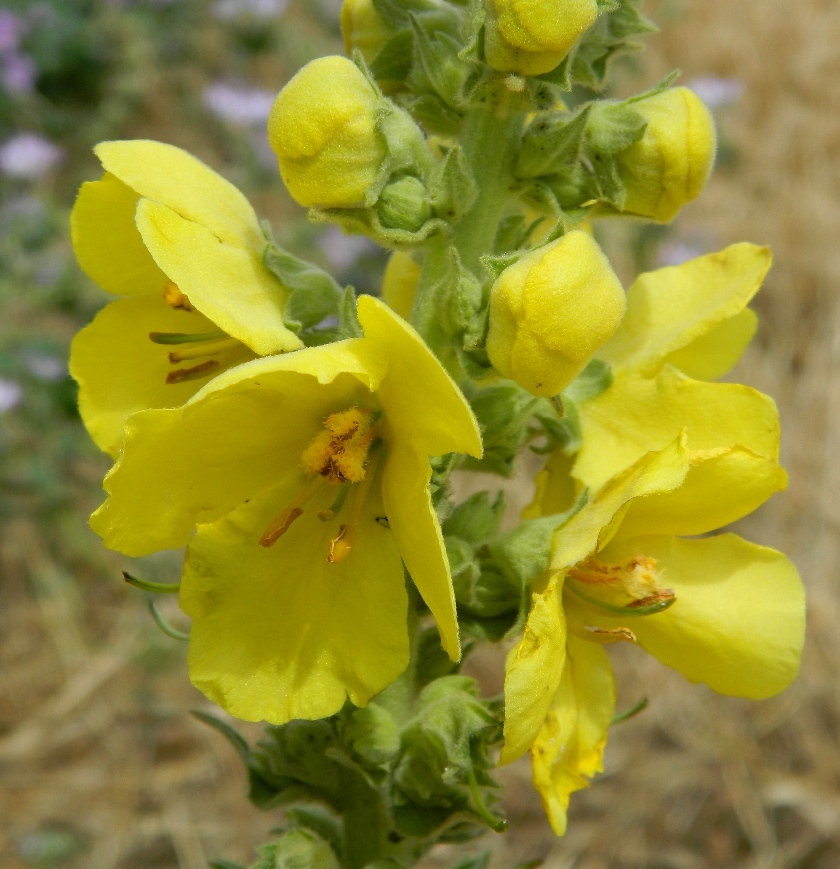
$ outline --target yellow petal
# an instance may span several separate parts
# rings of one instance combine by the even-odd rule
[[[354,547],[344,561],[335,565],[325,561],[330,539],[337,534],[339,519],[326,523],[317,519],[317,510],[327,508],[335,494],[329,485],[270,550],[259,545],[260,533],[305,480],[300,473],[295,480],[263,495],[214,524],[202,526],[188,548],[180,595],[182,608],[193,617],[188,663],[192,683],[236,718],[282,724],[295,718],[318,719],[339,711],[346,699],[361,707],[403,672],[408,663],[407,601],[399,552],[392,532],[374,520],[383,513],[380,491],[375,482],[362,512]]]
[[[599,350],[598,356],[614,365],[619,370],[634,369],[651,373],[669,354],[686,347],[709,332],[718,324],[739,314],[759,288],[771,264],[769,249],[746,243],[738,243],[720,252],[697,258],[678,266],[665,268],[640,275],[628,291],[626,316],[613,338]]]
[[[755,453],[775,460],[778,454],[779,436],[778,414],[773,400],[749,387],[738,384],[695,381],[667,365],[655,379],[628,373],[620,375],[607,390],[579,407],[583,444],[573,470],[574,476],[592,489],[597,489],[609,479],[650,451],[662,449],[674,440],[684,427],[687,431],[689,448],[692,452],[741,445]]]
[[[422,270],[420,266],[408,252],[397,250],[390,257],[383,277],[382,292],[382,300],[402,317],[408,321],[413,306],[417,287],[421,276]],[[346,2],[344,9],[348,6]]]
[[[589,786],[588,778],[603,771],[603,754],[615,706],[615,683],[607,653],[596,644],[569,637],[566,662],[559,688],[552,702],[539,735],[531,750],[534,788],[539,792],[552,828],[557,835],[565,834],[570,793]]]
[[[721,693],[760,699],[774,695],[789,685],[798,672],[805,628],[805,602],[802,584],[795,566],[780,552],[747,542],[730,533],[710,538],[686,541],[671,537],[645,537],[626,539],[614,543],[598,557],[606,563],[618,563],[639,553],[656,559],[662,572],[661,583],[675,592],[677,601],[663,613],[634,619],[632,628],[642,646],[666,665],[676,669],[693,682],[703,682]],[[598,624],[619,624],[616,620],[599,617]]]
[[[570,475],[575,458],[566,454],[562,447],[557,447],[549,456],[545,464],[535,478],[535,493],[532,502],[523,510],[521,519],[525,520],[564,512],[573,506],[580,494],[580,484]]]
[[[685,481],[678,489],[636,500],[629,507],[617,535],[622,538],[650,534],[699,535],[718,529],[749,514],[773,495],[786,487],[787,475],[775,460],[758,455],[743,447],[737,446],[691,454],[691,466]]]
[[[302,350],[285,356],[260,359],[232,368],[214,379],[181,408],[149,410],[132,415],[127,424],[122,454],[103,484],[110,496],[91,518],[91,525],[108,547],[133,556],[185,545],[196,524],[211,523],[245,501],[296,473],[300,454],[322,427],[324,418],[334,411],[370,401],[370,390],[382,374],[354,352],[361,342],[356,340]]]
[[[107,173],[98,181],[82,184],[70,217],[71,236],[75,255],[80,266],[102,289],[117,295],[161,294],[168,279],[154,261],[144,245],[135,225],[135,212],[139,197],[137,193],[114,176]]]
[[[547,712],[560,684],[566,656],[566,624],[562,604],[563,575],[554,573],[542,590],[532,593],[531,607],[521,640],[509,653],[506,661],[504,743],[499,763],[506,764],[518,758],[530,749],[544,723]]]
[[[222,241],[235,244],[239,242],[261,249],[264,239],[257,217],[247,200],[237,188],[192,155],[174,146],[150,140],[102,142],[93,149],[104,168],[141,196],[168,207],[187,220],[204,226]]]
[[[73,340],[70,357],[70,372],[79,384],[79,407],[82,418],[95,443],[114,457],[119,453],[125,421],[133,413],[150,408],[177,407],[183,404],[214,376],[232,365],[254,357],[244,348],[218,356],[219,366],[201,379],[167,383],[166,376],[176,367],[168,362],[168,352],[172,347],[152,343],[149,332],[207,333],[216,330],[215,325],[196,311],[173,310],[160,294],[116,300],[100,311],[91,324],[80,331]]]
[[[617,529],[626,511],[628,503],[634,499],[674,490],[683,483],[689,468],[689,455],[683,436],[659,452],[647,454],[601,489],[590,502],[557,531],[553,537],[550,570],[563,571],[579,563],[606,545]]]
[[[664,358],[663,363],[672,365],[691,377],[702,380],[716,380],[727,374],[735,365],[754,336],[757,329],[758,319],[754,311],[745,308],[738,313],[712,327],[708,332],[681,349],[675,351]]]
[[[413,444],[416,450],[427,455],[440,455],[450,452],[463,452],[480,458],[482,451],[480,432],[471,408],[457,386],[414,329],[377,299],[366,295],[358,299],[359,318],[367,341],[388,360],[388,369],[378,391],[389,436],[396,441]]]
[[[460,641],[453,587],[441,529],[430,497],[429,484],[431,469],[427,456],[418,454],[409,443],[394,442],[387,447],[383,477],[383,495],[385,512],[409,574],[435,619],[441,638],[441,644],[452,660],[460,659]]]
[[[267,271],[261,260],[262,246],[246,246],[240,237],[226,239],[217,235],[207,226],[189,220],[164,205],[144,199],[137,208],[137,226],[148,249],[158,264],[197,308],[228,334],[244,342],[258,354],[263,355],[299,349],[302,345],[300,339],[285,327],[283,314],[289,291]]]

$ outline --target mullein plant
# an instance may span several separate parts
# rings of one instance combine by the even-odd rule
[[[81,267],[115,298],[74,341],[71,360],[83,419],[96,443],[116,460],[104,483],[108,497],[90,521],[107,546],[132,557],[185,546],[181,582],[164,585],[126,576],[148,592],[176,592],[192,622],[187,663],[192,683],[234,718],[267,722],[265,739],[252,748],[222,719],[196,712],[230,739],[248,767],[251,799],[262,808],[282,807],[284,821],[254,867],[412,865],[434,845],[504,831],[492,769],[530,752],[535,783],[554,831],[564,833],[570,795],[601,771],[609,727],[621,720],[606,645],[635,642],[667,665],[721,693],[763,699],[783,690],[797,674],[804,633],[804,593],[796,569],[783,554],[717,530],[753,511],[787,483],[778,461],[779,425],[773,400],[744,385],[715,382],[732,368],[756,330],[756,317],[747,306],[771,264],[768,250],[748,243],[638,277],[626,293],[595,238],[601,219],[669,222],[705,185],[715,154],[715,125],[698,96],[667,81],[623,101],[602,98],[610,62],[652,28],[632,0],[345,0],[341,21],[349,57],[324,57],[305,65],[279,93],[267,125],[284,183],[313,220],[369,236],[392,251],[379,299],[340,287],[328,273],[281,248],[235,187],[179,148],[147,141],[102,143],[96,150],[105,174],[82,188],[72,215],[72,240]],[[456,504],[448,482],[453,472],[485,471],[507,478],[526,450],[545,456],[531,503],[517,524],[503,523],[504,497],[483,490]],[[459,669],[465,655],[486,641],[507,648],[504,695],[486,699]]]

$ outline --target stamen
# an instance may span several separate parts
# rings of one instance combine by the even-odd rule
[[[567,583],[565,587],[571,593],[588,604],[597,608],[611,615],[619,615],[625,617],[643,616],[652,615],[664,611],[676,602],[675,593],[669,589],[662,589],[653,594],[646,597],[634,600],[624,605],[614,604],[600,599],[584,592],[572,583]]]
[[[209,360],[205,362],[185,369],[177,369],[172,371],[167,374],[166,379],[167,384],[179,383],[185,381],[203,378],[212,370],[220,366],[216,360]]]
[[[163,295],[165,302],[172,308],[191,312],[193,308],[188,297],[182,293],[176,284],[170,280],[164,285]]]
[[[203,333],[149,332],[149,338],[153,343],[167,345],[176,345],[180,344],[205,342],[213,340],[214,341],[225,337],[225,333],[219,329],[211,332]]]
[[[365,470],[365,475],[361,482],[356,484],[348,518],[346,523],[340,526],[338,535],[330,542],[327,558],[328,563],[340,563],[350,554],[355,542],[363,508],[373,480],[375,476],[381,451],[372,455]]]
[[[317,515],[320,520],[324,522],[330,521],[336,517],[342,508],[346,499],[349,489],[349,484],[341,485],[336,498],[328,510],[322,510],[318,511]]]
[[[637,643],[637,637],[632,631],[625,627],[611,628],[605,628],[594,626],[586,626],[582,632],[578,634],[581,638],[586,639],[601,645],[605,645],[623,641],[635,644]]]
[[[234,338],[225,338],[225,339],[203,344],[183,350],[174,351],[169,353],[168,356],[170,363],[177,363],[193,359],[212,356],[235,348],[242,343]]]
[[[271,547],[289,528],[296,519],[303,514],[305,506],[319,490],[326,481],[321,478],[314,478],[304,487],[291,504],[284,508],[265,530],[259,541],[260,545],[267,548]]]

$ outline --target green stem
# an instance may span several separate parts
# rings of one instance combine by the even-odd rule
[[[470,210],[455,228],[451,237],[434,236],[428,243],[421,278],[417,288],[412,317],[413,324],[431,347],[449,368],[448,349],[449,341],[438,324],[435,288],[447,272],[451,247],[457,249],[462,264],[478,277],[482,278],[481,257],[492,252],[498,226],[505,208],[513,179],[513,170],[525,115],[520,112],[509,113],[504,93],[500,98],[472,107],[465,117],[459,141],[478,189],[476,200]]]
[[[355,770],[348,769],[342,775],[340,792],[342,796],[344,808],[342,813],[344,845],[344,869],[360,869],[383,855],[386,844],[386,833],[389,825],[381,795],[378,790],[374,788]]]
[[[513,180],[513,172],[525,116],[521,112],[508,113],[508,102],[504,95],[494,104],[480,104],[471,108],[465,117],[460,138],[460,143],[478,188],[478,195],[471,209],[455,229],[453,243],[460,255],[463,264],[480,277],[480,257],[492,252],[496,234],[507,202]]]

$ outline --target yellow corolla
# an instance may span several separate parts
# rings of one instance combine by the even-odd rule
[[[262,252],[266,242],[253,208],[236,188],[191,155],[174,146],[152,141],[101,142],[94,150],[106,171],[100,180],[83,184],[70,217],[73,246],[80,267],[107,292],[124,297],[108,305],[74,338],[69,366],[80,387],[79,406],[85,424],[97,445],[114,456],[118,452],[125,421],[132,413],[146,408],[179,406],[215,375],[233,365],[263,355],[299,349],[301,341],[284,326],[283,311],[289,292],[262,264]]]
[[[109,547],[134,556],[188,544],[180,595],[182,608],[193,617],[189,656],[190,678],[199,689],[238,718],[282,723],[294,718],[320,718],[338,711],[347,696],[361,706],[405,669],[409,655],[403,562],[437,622],[445,650],[455,660],[460,654],[453,590],[442,535],[429,495],[430,457],[457,451],[480,457],[482,446],[475,419],[460,391],[412,328],[379,301],[365,295],[358,300],[364,337],[246,363],[219,376],[180,408],[147,410],[130,418],[121,457],[104,482],[110,496],[90,521]]]
[[[663,450],[646,455],[611,480],[554,536],[548,570],[535,585],[532,606],[521,641],[508,656],[505,690],[506,709],[504,763],[531,749],[534,781],[555,832],[564,833],[570,793],[588,785],[587,778],[602,770],[602,758],[615,699],[612,673],[601,645],[620,640],[635,642],[693,682],[703,682],[720,693],[759,699],[781,692],[797,674],[804,635],[805,597],[796,568],[783,554],[729,534],[684,540],[680,535],[700,535],[721,527],[732,519],[731,497],[738,499],[744,447],[720,440],[717,449],[691,451],[685,433]],[[753,470],[760,475],[760,465],[774,462],[753,456]],[[721,491],[728,469],[735,467],[729,488]]]
[[[776,463],[779,439],[777,413],[772,400],[746,385],[709,382],[729,372],[755,333],[756,315],[746,306],[758,289],[772,262],[768,248],[742,243],[680,265],[642,274],[628,290],[626,315],[612,338],[598,349],[596,357],[609,363],[615,376],[611,385],[596,397],[577,404],[583,444],[574,458],[557,448],[537,479],[537,497],[528,515],[550,514],[567,508],[585,486],[594,491],[649,452],[662,449],[687,427],[690,450],[701,451],[722,443],[741,443],[759,456],[770,459],[775,490],[785,487],[784,473]]]

